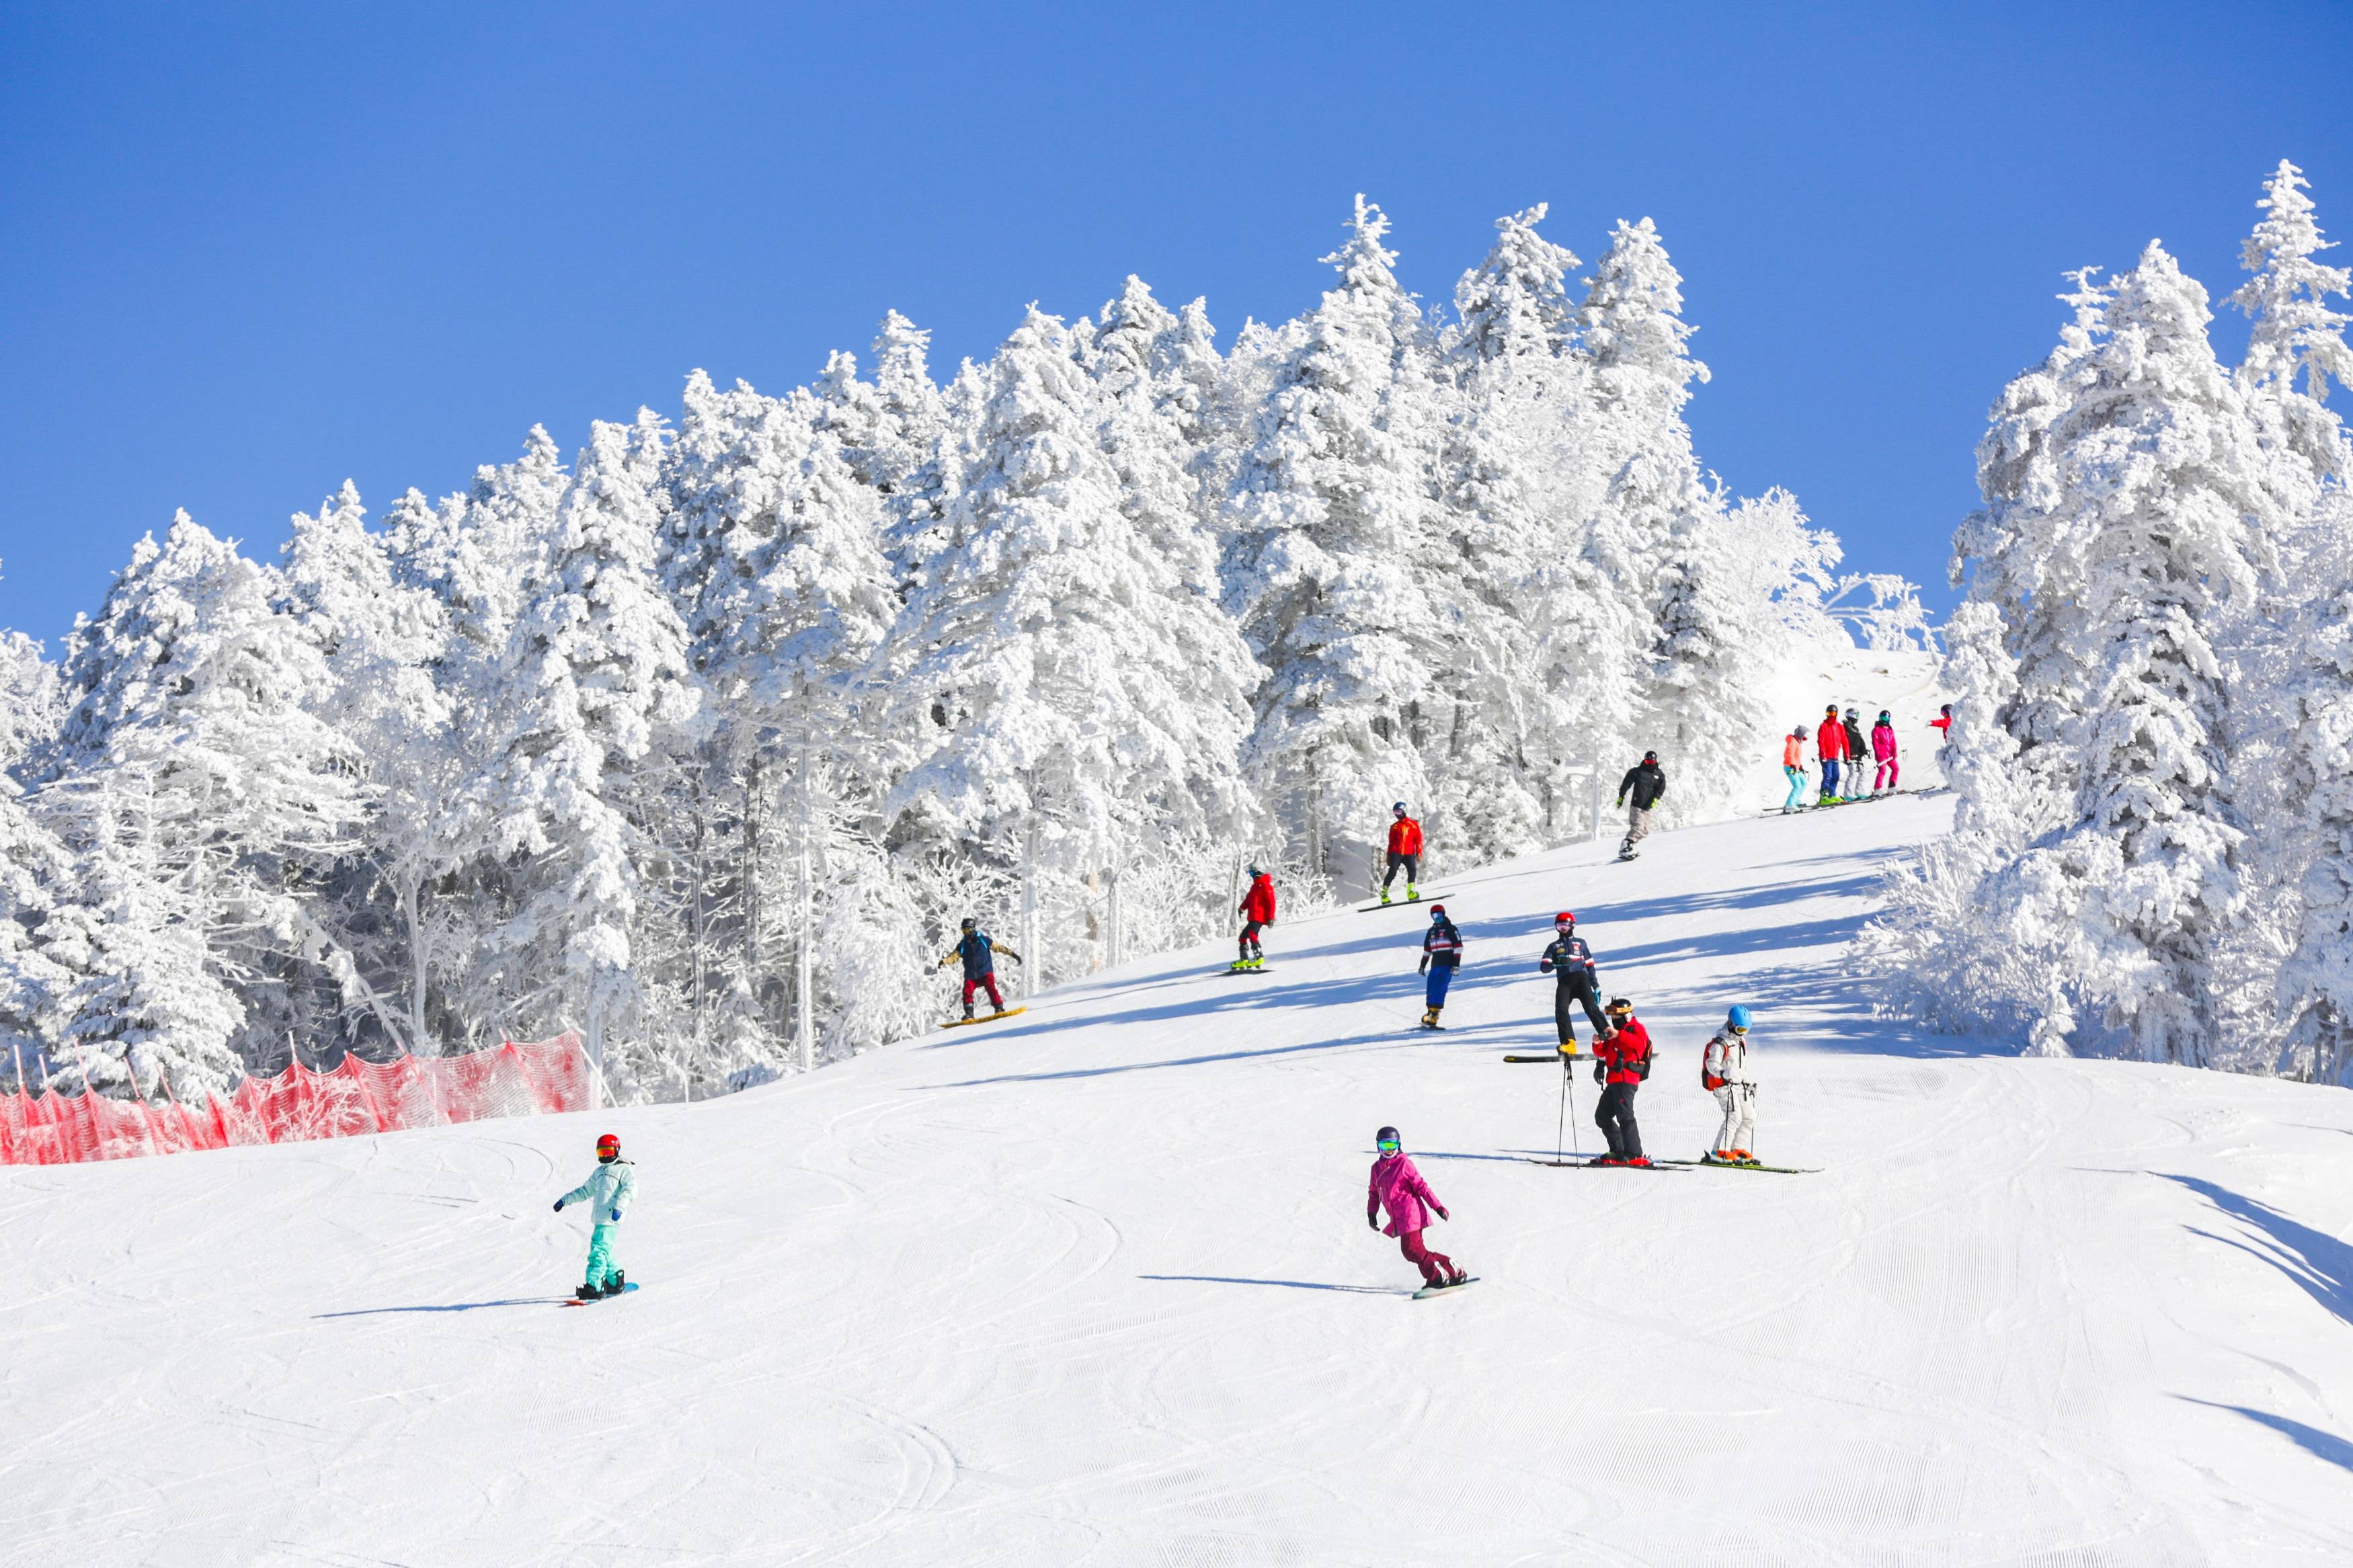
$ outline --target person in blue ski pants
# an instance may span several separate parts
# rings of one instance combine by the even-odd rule
[[[634,1163],[620,1158],[618,1136],[607,1132],[596,1143],[597,1168],[582,1184],[554,1201],[554,1209],[560,1213],[569,1203],[586,1203],[591,1206],[592,1230],[584,1283],[575,1294],[586,1302],[621,1293],[626,1282],[624,1272],[612,1259],[618,1224],[635,1198]]]
[[[1427,1028],[1440,1028],[1439,1018],[1461,958],[1463,943],[1461,932],[1448,918],[1442,903],[1431,909],[1431,924],[1424,938],[1420,971],[1426,977],[1426,1012],[1421,1025]]]

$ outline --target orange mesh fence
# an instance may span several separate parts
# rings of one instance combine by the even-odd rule
[[[100,1095],[0,1094],[0,1164],[55,1164],[248,1144],[298,1142],[452,1124],[491,1118],[580,1110],[591,1105],[591,1073],[577,1035],[568,1032],[553,1039],[444,1058],[403,1057],[380,1064],[348,1056],[331,1071],[317,1072],[296,1063],[271,1079],[247,1078],[227,1099],[212,1098],[201,1110],[174,1101],[121,1101]]]

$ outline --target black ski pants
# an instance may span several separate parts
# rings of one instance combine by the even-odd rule
[[[1559,1045],[1568,1045],[1576,1040],[1573,1024],[1575,1007],[1580,1003],[1597,1035],[1608,1032],[1609,1026],[1599,998],[1597,978],[1589,974],[1556,973],[1556,1020]]]
[[[1643,1157],[1643,1151],[1633,1109],[1635,1092],[1639,1086],[1634,1083],[1610,1083],[1604,1088],[1595,1112],[1595,1121],[1604,1135],[1612,1157],[1629,1159]]]
[[[1419,855],[1408,855],[1389,850],[1386,857],[1386,872],[1381,886],[1384,890],[1388,889],[1402,867],[1405,872],[1409,887],[1418,884]]]

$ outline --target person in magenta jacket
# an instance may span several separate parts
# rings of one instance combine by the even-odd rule
[[[1882,710],[1870,734],[1870,744],[1876,766],[1873,788],[1874,795],[1883,789],[1895,789],[1900,772],[1895,731],[1889,711]]]
[[[1402,1148],[1397,1128],[1382,1127],[1377,1135],[1377,1156],[1371,1168],[1367,1204],[1367,1225],[1398,1239],[1404,1258],[1417,1266],[1429,1288],[1461,1284],[1467,1277],[1444,1255],[1429,1250],[1421,1239],[1432,1211],[1440,1221],[1451,1217]],[[1386,1208],[1390,1222],[1382,1228],[1378,1215]]]

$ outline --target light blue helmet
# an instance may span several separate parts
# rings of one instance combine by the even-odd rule
[[[1726,1021],[1727,1028],[1745,1032],[1751,1025],[1751,1011],[1746,1005],[1736,1005],[1730,1009]]]

